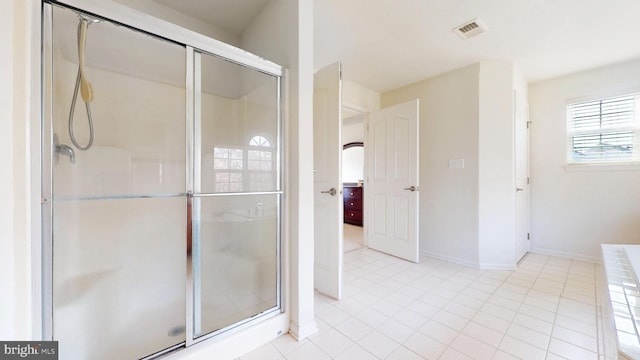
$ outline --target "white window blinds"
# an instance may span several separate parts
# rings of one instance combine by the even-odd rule
[[[640,94],[631,94],[576,103],[567,104],[568,146],[568,163],[574,163],[634,162],[639,160],[639,128],[638,124],[640,99]]]

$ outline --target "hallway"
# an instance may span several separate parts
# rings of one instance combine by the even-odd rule
[[[343,252],[346,253],[361,249],[363,246],[363,229],[361,226],[357,226],[345,223],[343,226]]]

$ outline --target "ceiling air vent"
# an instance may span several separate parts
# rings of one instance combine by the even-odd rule
[[[467,22],[453,29],[454,31],[464,39],[468,39],[472,37],[488,31],[488,29],[484,23],[479,19],[477,18]]]

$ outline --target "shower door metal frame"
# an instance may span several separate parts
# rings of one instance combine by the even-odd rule
[[[283,229],[285,209],[284,173],[284,145],[283,80],[285,71],[278,65],[233,46],[159,19],[151,20],[149,16],[122,6],[97,2],[88,3],[83,0],[43,0],[42,19],[42,82],[41,86],[42,110],[41,127],[42,161],[41,165],[42,269],[42,333],[45,340],[53,340],[53,166],[54,162],[53,139],[53,85],[51,80],[53,72],[53,37],[52,6],[59,6],[138,31],[181,45],[185,48],[186,64],[185,82],[186,182],[185,193],[171,195],[187,197],[187,230],[186,309],[186,328],[185,341],[147,357],[154,358],[214,337],[219,338],[225,337],[254,323],[285,312],[283,281]],[[262,313],[219,330],[194,338],[194,311],[197,288],[194,278],[197,274],[193,262],[194,218],[199,212],[192,207],[194,197],[208,197],[213,195],[193,195],[199,181],[197,176],[199,169],[197,154],[199,143],[197,133],[200,127],[199,70],[197,65],[200,54],[210,54],[253,70],[275,77],[277,85],[277,131],[276,152],[277,182],[275,191],[249,193],[250,195],[269,194],[278,195],[277,232],[277,289],[276,306]],[[223,193],[214,196],[228,196]]]
[[[193,65],[191,70],[193,82],[187,92],[187,104],[193,103],[193,111],[188,113],[193,117],[190,137],[186,142],[191,145],[188,164],[193,166],[188,171],[187,178],[191,178],[187,192],[190,216],[194,219],[200,219],[199,199],[229,196],[278,195],[278,208],[276,234],[277,243],[276,254],[277,258],[276,281],[276,302],[275,306],[261,313],[214,331],[195,337],[194,330],[201,328],[199,316],[200,310],[199,263],[200,233],[198,223],[194,221],[188,232],[191,236],[188,240],[188,258],[189,270],[187,282],[188,295],[193,297],[187,300],[192,306],[188,307],[190,313],[187,319],[187,346],[215,337],[230,335],[244,326],[279,314],[284,312],[282,297],[282,234],[284,195],[282,179],[284,175],[282,164],[283,150],[282,76],[258,69],[252,69],[275,77],[276,81],[277,122],[276,155],[276,190],[270,191],[234,193],[203,193],[201,186],[201,159],[200,155],[201,143],[200,138],[202,122],[202,56],[213,56],[250,68],[244,64],[224,58],[218,54],[187,46],[187,68]]]
[[[53,60],[52,7],[43,5],[42,20],[42,65],[41,69],[42,89],[41,93],[42,101],[41,138],[41,160],[41,181],[42,257],[42,337],[46,340],[53,340],[53,206],[52,202],[53,188],[53,145],[52,141],[53,115],[53,86],[52,82],[53,66]]]
[[[187,29],[161,19],[156,18],[131,8],[126,7],[113,2],[88,1],[84,0],[42,0],[43,2],[57,5],[87,14],[94,18],[101,19],[146,33],[186,46],[190,46],[198,50],[215,55],[228,60],[273,76],[281,77],[285,74],[282,66],[234,46]]]

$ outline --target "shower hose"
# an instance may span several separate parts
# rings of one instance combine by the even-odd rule
[[[74,146],[80,150],[87,150],[91,148],[94,138],[94,129],[91,111],[90,103],[93,99],[93,93],[91,85],[86,78],[84,71],[86,44],[86,36],[89,23],[88,19],[80,18],[78,26],[78,50],[79,62],[78,71],[70,108],[68,122],[68,129],[71,140]],[[78,95],[80,91],[86,109],[89,129],[89,142],[84,146],[80,145],[75,137],[74,124],[74,116]]]

